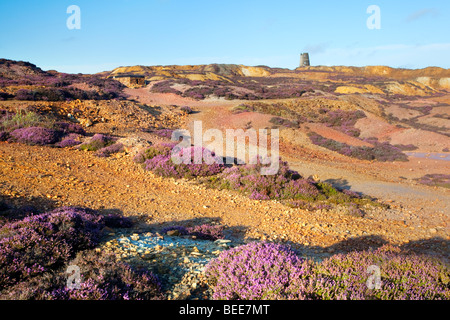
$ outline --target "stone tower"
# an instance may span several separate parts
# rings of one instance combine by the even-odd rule
[[[307,53],[301,53],[300,56],[300,67],[309,66],[310,66],[309,54]]]

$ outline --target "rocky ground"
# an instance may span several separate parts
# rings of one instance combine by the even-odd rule
[[[393,203],[388,211],[380,208],[371,209],[364,218],[353,217],[338,211],[319,211],[313,212],[289,208],[274,200],[270,201],[251,200],[235,192],[210,189],[191,181],[164,179],[145,171],[138,165],[132,162],[131,156],[122,153],[110,158],[97,158],[92,153],[74,150],[0,143],[0,193],[7,202],[16,205],[33,205],[42,210],[64,205],[90,207],[104,213],[117,213],[133,217],[138,222],[132,233],[137,233],[140,237],[147,232],[159,232],[163,226],[174,225],[190,226],[205,223],[219,223],[227,227],[226,238],[236,243],[258,240],[278,241],[290,244],[303,255],[316,259],[322,259],[335,253],[378,246],[388,242],[404,246],[431,255],[448,259],[448,221],[446,213],[430,213],[426,210],[415,211],[401,202]],[[170,262],[159,260],[159,268],[177,264],[182,266],[187,273],[162,273],[174,277],[170,295],[174,298],[188,298],[184,293],[195,282],[202,283],[197,272],[202,267],[174,257]],[[194,250],[185,246],[181,251],[170,248],[168,258],[174,253],[179,257],[190,256],[188,252]],[[134,246],[117,251],[122,255],[124,250],[138,256],[139,251],[130,251],[138,243],[128,242]],[[117,247],[127,242],[122,235],[110,235],[117,240]],[[211,243],[210,253],[204,253],[211,257],[215,244]],[[200,298],[194,288],[192,298]],[[167,243],[158,245],[167,249]],[[141,262],[147,261],[139,255]]]
[[[132,230],[111,230],[98,250],[112,251],[125,260],[148,267],[162,278],[164,289],[170,299],[208,299],[210,295],[202,271],[206,263],[227,248],[251,241],[273,241],[289,244],[301,255],[319,260],[336,253],[365,249],[391,243],[425,254],[449,260],[449,237],[450,189],[424,186],[417,183],[416,179],[428,173],[449,173],[450,161],[410,157],[410,162],[380,163],[352,159],[313,145],[302,132],[283,131],[280,149],[281,155],[299,174],[373,196],[389,207],[367,207],[365,217],[354,217],[339,209],[312,211],[290,208],[275,200],[266,201],[252,200],[234,191],[210,189],[198,181],[157,177],[132,161],[138,149],[162,140],[149,132],[148,128],[191,128],[193,120],[202,120],[205,128],[233,128],[247,125],[256,128],[267,126],[271,116],[254,113],[234,116],[229,109],[243,102],[212,99],[198,101],[173,94],[150,93],[148,88],[128,89],[129,101],[50,102],[28,103],[13,101],[2,102],[1,108],[14,109],[25,104],[32,105],[35,110],[65,119],[75,116],[90,134],[100,132],[118,136],[126,146],[125,151],[106,158],[97,158],[93,153],[70,148],[55,148],[0,142],[0,200],[16,207],[32,205],[42,212],[60,206],[80,206],[95,209],[102,213],[117,213],[133,218],[135,225]],[[175,225],[192,226],[205,223],[225,225],[225,241],[214,242],[161,233],[163,227]],[[179,106],[192,106],[195,112],[189,116],[179,112]],[[310,75],[319,77],[317,72]]]

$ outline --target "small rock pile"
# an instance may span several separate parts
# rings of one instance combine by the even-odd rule
[[[212,293],[208,287],[206,278],[203,272],[207,263],[212,259],[216,258],[221,252],[236,245],[231,243],[231,240],[223,239],[219,239],[215,241],[203,240],[198,239],[194,236],[173,235],[175,233],[168,231],[171,235],[148,232],[143,233],[123,234],[111,239],[105,243],[104,250],[113,252],[121,259],[133,265],[146,268],[156,274],[160,280],[164,291],[169,300],[197,300],[210,299]]]

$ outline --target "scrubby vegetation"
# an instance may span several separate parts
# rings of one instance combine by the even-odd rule
[[[130,227],[132,225],[129,219],[114,215],[103,216],[93,210],[73,207],[63,207],[52,211],[37,215],[32,215],[16,221],[6,222],[0,229],[0,298],[7,299],[90,299],[106,299],[110,300],[123,299],[160,299],[162,296],[157,278],[147,271],[136,270],[128,265],[118,261],[113,256],[99,253],[92,250],[100,241],[102,228]],[[81,270],[82,280],[78,289],[71,289],[67,287],[67,279],[66,268],[71,265],[77,265]]]
[[[328,149],[339,153],[343,155],[363,160],[373,160],[385,162],[388,161],[408,161],[407,156],[398,148],[393,146],[387,142],[379,143],[378,141],[372,140],[366,141],[374,145],[373,147],[359,146],[353,146],[330,139],[325,138],[318,134],[314,133],[309,133],[308,135],[313,144],[324,147]]]
[[[406,251],[391,245],[385,245],[380,248],[334,255],[320,262],[303,258],[287,245],[262,242],[254,242],[224,251],[215,259],[210,260],[204,271],[215,299],[240,300],[272,300],[276,299],[313,300],[349,299],[354,300],[448,300],[450,296],[450,271],[447,265],[431,258]],[[114,215],[103,216],[90,209],[70,207],[63,207],[46,213],[26,217],[21,220],[6,222],[0,229],[0,299],[65,300],[143,300],[164,299],[158,278],[147,270],[118,260],[114,255],[94,249],[101,239],[103,228],[126,228],[133,225],[129,219]],[[161,232],[177,231],[178,236],[189,235],[200,239],[213,241],[223,238],[224,226],[204,224],[191,227],[177,226],[164,227]],[[68,266],[80,267],[80,281],[75,289],[68,287]],[[369,286],[370,277],[373,273],[372,267],[378,268],[380,272],[380,282],[371,281],[370,285],[380,285],[374,288]]]
[[[430,186],[438,186],[446,188],[450,188],[450,175],[446,174],[428,174],[418,179],[416,179],[419,183]]]
[[[321,262],[315,262],[300,258],[287,246],[270,243],[249,243],[223,252],[218,258],[211,261],[206,268],[206,273],[214,292],[213,299],[244,300],[284,299],[301,300],[305,299],[320,300],[342,299],[361,300],[401,300],[450,299],[450,270],[442,263],[422,256],[403,252],[399,248],[388,245],[375,250],[370,250],[345,254],[337,254]],[[370,275],[369,266],[375,266],[380,269],[380,289],[369,288],[367,283]]]
[[[30,216],[18,221],[9,222],[0,227],[0,286],[12,285],[18,282],[51,270],[58,268],[78,251],[94,247],[99,242],[100,231],[105,225],[104,218],[93,210],[69,207],[62,208],[43,214]]]
[[[218,174],[225,168],[225,164],[221,164],[222,160],[217,158],[214,153],[204,148],[189,147],[185,148],[176,147],[177,143],[162,143],[146,149],[138,154],[134,159],[137,163],[142,163],[145,169],[163,177],[186,178],[204,177]],[[197,158],[198,156],[201,162],[197,163]],[[177,159],[176,164],[172,159]]]
[[[0,78],[0,89],[7,89],[11,93],[0,92],[0,100],[6,100],[11,99],[31,101],[62,101],[79,99],[82,100],[99,100],[120,99],[125,98],[123,91],[124,85],[113,79],[95,75],[69,74],[52,72],[45,72],[31,63],[0,59],[0,66],[5,71]],[[89,89],[80,89],[75,86],[78,84],[88,85]],[[23,69],[22,74],[16,74],[18,69]]]
[[[230,100],[238,99],[245,100],[273,99],[292,98],[300,97],[306,93],[314,93],[315,91],[309,82],[303,80],[292,78],[243,77],[236,77],[230,77],[229,81],[223,80],[207,80],[203,81],[184,79],[176,79],[166,80],[156,83],[152,87],[152,92],[165,93],[171,93],[198,100],[202,100],[209,97],[221,97]],[[317,84],[318,89],[329,92],[334,92],[335,87]],[[175,84],[181,84],[187,87],[183,92],[174,88]]]
[[[24,110],[18,110],[15,112],[8,112],[4,111],[0,112],[0,141],[6,141],[22,143],[33,145],[54,145],[58,142],[60,142],[59,146],[66,146],[70,144],[74,144],[74,141],[68,142],[70,140],[74,140],[75,136],[80,137],[86,134],[85,130],[78,123],[64,122],[59,122],[49,118],[40,115],[32,111]],[[63,144],[61,140],[65,141]]]
[[[107,135],[101,134],[96,134],[87,141],[81,144],[79,147],[81,150],[94,151],[110,146],[115,143],[117,139],[113,137]]]
[[[362,208],[366,205],[379,205],[367,197],[363,197],[353,192],[347,190],[341,191],[324,182],[319,182],[301,177],[299,173],[290,169],[287,163],[280,159],[278,171],[273,174],[261,175],[262,170],[269,167],[270,163],[265,163],[264,159],[259,156],[255,164],[248,164],[229,166],[223,164],[223,160],[216,157],[214,153],[204,148],[199,149],[194,147],[176,149],[177,142],[158,144],[143,150],[135,156],[134,161],[141,164],[143,168],[163,177],[198,179],[199,183],[206,183],[209,187],[232,190],[242,193],[255,200],[279,200],[292,207],[297,207],[312,210],[326,210],[331,209],[333,205],[343,205],[349,214],[357,216],[363,216],[364,212]],[[196,153],[202,163],[195,163]],[[178,159],[179,163],[175,163],[173,159]]]

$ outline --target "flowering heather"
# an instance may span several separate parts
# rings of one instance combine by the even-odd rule
[[[116,138],[101,134],[95,134],[90,140],[81,144],[79,148],[82,150],[92,151],[96,151],[103,148],[113,144],[117,139]]]
[[[345,188],[342,192],[347,195],[354,198],[361,198],[361,196],[356,192],[346,189]]]
[[[355,111],[345,111],[338,109],[340,110],[331,111],[325,110],[326,114],[321,120],[326,126],[331,127],[351,136],[358,137],[360,133],[359,129],[355,128],[354,126],[357,120],[366,117],[365,113],[361,110]]]
[[[131,221],[127,218],[113,215],[103,216],[93,210],[74,207],[62,207],[50,212],[26,217],[22,220],[4,223],[0,228],[0,291],[5,287],[13,285],[20,281],[24,281],[47,272],[51,272],[59,268],[78,251],[94,247],[100,239],[101,231],[105,226],[114,228],[119,227],[130,227]],[[21,211],[36,212],[32,207],[22,207]]]
[[[370,250],[345,254],[337,254],[317,264],[314,272],[319,276],[315,286],[314,299],[348,299],[363,300],[368,299],[397,300],[450,299],[450,271],[446,266],[439,262],[426,257],[412,254],[402,253],[399,248],[388,245],[375,250]],[[367,270],[370,265],[377,265],[381,272],[381,289],[368,289],[366,284],[369,276]]]
[[[114,255],[103,253],[98,253],[92,250],[80,252],[76,258],[67,264],[79,266],[81,279],[80,288],[71,289],[67,287],[67,266],[65,266],[57,272],[45,274],[20,283],[7,289],[0,297],[0,299],[18,300],[154,300],[163,298],[159,281],[153,274],[145,270],[138,270],[121,261],[117,261]]]
[[[160,137],[168,139],[171,139],[172,135],[172,134],[174,130],[165,128],[166,129],[159,129],[153,132]]]
[[[152,146],[140,151],[134,158],[134,162],[139,163],[144,163],[146,160],[151,159],[158,155],[163,155],[165,156],[171,154],[172,149],[179,143],[177,142],[170,142],[168,143],[161,143]]]
[[[87,251],[79,254],[70,264],[80,266],[82,280],[80,289],[69,289],[65,286],[52,292],[53,299],[64,300],[159,300],[163,298],[159,281],[153,274],[145,270],[138,270],[125,263],[119,261],[111,254],[97,253],[93,251]]]
[[[280,199],[305,199],[312,200],[320,193],[311,181],[301,178],[297,172],[290,170],[287,163],[280,160],[278,173],[271,175],[261,175],[260,170],[264,166],[260,163],[253,165],[248,164],[240,166],[235,166],[226,169],[219,176],[219,188],[233,189],[249,195],[253,199],[257,200]]]
[[[12,141],[23,143],[31,145],[46,145],[53,144],[59,141],[60,137],[60,132],[51,129],[40,127],[25,127],[27,128],[22,128],[14,130],[10,134]]]
[[[60,131],[64,134],[68,134],[73,133],[85,136],[87,134],[81,125],[77,123],[59,122],[54,125],[54,129]]]
[[[71,139],[63,139],[62,141],[58,143],[58,146],[61,148],[71,147],[76,146],[80,144],[81,144],[81,142],[77,140]]]
[[[387,245],[375,250],[370,250],[335,255],[320,262],[315,262],[299,258],[286,246],[270,243],[252,243],[222,252],[219,256],[208,264],[205,271],[214,292],[213,299],[289,299],[340,300],[344,299],[359,300],[424,300],[443,299],[447,301],[450,297],[450,271],[447,266],[440,262],[423,256],[402,252],[396,247]],[[372,274],[368,272],[369,267],[374,265],[380,267],[381,288],[370,289],[366,284]]]
[[[58,147],[63,148],[75,146],[81,144],[81,143],[82,142],[77,139],[81,136],[78,134],[74,133],[70,133],[66,136],[58,143],[57,144]]]
[[[121,152],[125,149],[124,148],[123,144],[119,143],[115,143],[113,144],[108,146],[100,149],[94,154],[98,157],[108,157],[112,154],[116,153]]]
[[[398,148],[391,145],[387,142],[381,143],[374,141],[369,142],[375,145],[372,147],[358,147],[352,146],[330,139],[325,138],[318,134],[314,133],[308,133],[309,137],[312,143],[326,148],[339,153],[343,155],[364,160],[375,160],[383,162],[388,161],[408,161],[407,156]]]
[[[77,251],[93,247],[98,242],[100,229],[104,226],[101,222],[102,217],[97,215],[92,210],[68,207],[63,207],[51,212],[27,217],[20,221],[4,224],[0,229],[0,288],[53,269],[60,266]]]
[[[289,128],[298,128],[299,126],[299,121],[293,121],[279,117],[272,117],[269,122],[275,124],[273,125],[283,126]]]
[[[416,179],[419,183],[431,186],[438,186],[448,188],[450,188],[450,175],[442,174],[428,174],[418,179]]]
[[[189,147],[178,150],[174,150],[173,154],[160,154],[144,161],[145,169],[151,171],[156,174],[165,177],[186,178],[210,176],[215,175],[223,171],[224,165],[219,163],[216,159],[214,152],[212,152],[205,148]],[[194,163],[196,154],[200,154],[201,163]],[[178,163],[174,163],[173,158],[178,159]]]
[[[173,88],[172,89],[172,84],[174,84],[173,80],[166,80],[153,84],[153,85],[151,89],[151,92],[162,93],[172,93],[176,94],[181,95],[181,92]]]
[[[364,212],[356,205],[358,204],[353,203],[349,203],[346,205],[346,209],[347,213],[348,214],[355,217],[362,217],[364,216]]]
[[[205,272],[214,291],[213,299],[236,300],[276,300],[281,299],[296,298],[298,287],[296,286],[297,282],[302,280],[306,274],[310,273],[311,263],[302,259],[297,256],[287,247],[282,245],[270,243],[258,243],[254,242],[249,244],[230,249],[221,253],[218,258],[210,261],[206,267]]]

